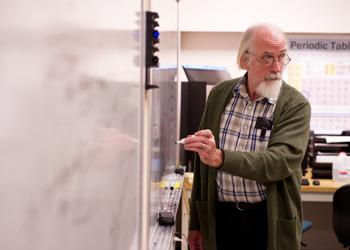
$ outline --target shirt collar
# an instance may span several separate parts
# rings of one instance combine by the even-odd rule
[[[233,94],[239,94],[243,96],[245,98],[249,98],[246,87],[248,76],[246,72],[238,81],[236,85],[234,86],[233,90]],[[261,97],[256,100],[257,101],[267,102],[271,104],[275,104],[277,102],[277,98],[273,98]]]

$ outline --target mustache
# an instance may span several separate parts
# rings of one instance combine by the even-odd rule
[[[282,76],[282,74],[278,73],[271,73],[265,77],[265,80],[268,81],[281,80]]]

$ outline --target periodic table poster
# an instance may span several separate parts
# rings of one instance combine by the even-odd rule
[[[312,108],[311,125],[311,129],[318,133],[340,134],[342,130],[350,130],[350,36],[313,35],[315,36],[299,35],[288,36],[289,44],[289,54],[292,60],[287,67],[283,78],[291,85],[298,89],[309,101]]]

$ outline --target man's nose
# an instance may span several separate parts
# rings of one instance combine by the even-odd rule
[[[274,73],[282,72],[284,68],[284,67],[278,60],[274,60],[274,61],[271,66],[271,71]]]

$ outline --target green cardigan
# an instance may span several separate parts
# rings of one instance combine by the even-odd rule
[[[295,89],[283,82],[273,115],[273,125],[267,150],[257,152],[238,152],[225,150],[225,158],[220,170],[242,177],[262,182],[266,186],[267,202],[268,230],[268,250],[296,250],[300,248],[301,237],[302,207],[300,192],[301,186],[301,164],[307,145],[309,137],[309,128],[311,108],[307,100]],[[204,238],[206,250],[216,250],[215,206],[217,169],[209,167],[202,163],[197,154],[194,163],[195,168],[193,186],[191,196],[190,217],[189,230],[200,230]],[[201,122],[200,129],[210,129],[215,137],[217,148],[219,144],[219,129],[221,117],[225,107],[232,98],[232,89],[239,79],[234,79],[220,83],[213,88],[209,95]],[[234,246],[234,234],[231,242]]]

